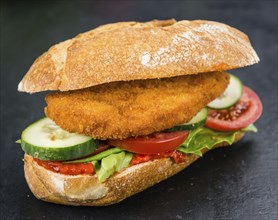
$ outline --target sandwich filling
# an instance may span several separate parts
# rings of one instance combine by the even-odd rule
[[[229,145],[233,144],[237,136],[247,131],[257,132],[253,124],[260,116],[262,112],[262,105],[258,96],[250,89],[242,84],[237,77],[221,72],[205,73],[192,76],[183,76],[164,79],[144,80],[128,82],[114,82],[76,91],[52,93],[46,99],[48,105],[45,110],[47,118],[42,119],[26,128],[23,132],[20,142],[23,150],[34,158],[38,165],[57,173],[68,175],[96,175],[101,183],[112,175],[128,167],[160,158],[172,158],[174,163],[182,163],[189,157],[193,155],[201,156],[206,151],[211,149],[219,144],[225,143]]]

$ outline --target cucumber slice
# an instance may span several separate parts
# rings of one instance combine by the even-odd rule
[[[241,98],[243,89],[243,85],[239,78],[233,75],[229,74],[230,76],[230,81],[228,86],[224,92],[217,98],[208,104],[208,107],[214,109],[225,109],[230,107],[233,105]]]
[[[76,159],[87,155],[94,151],[98,145],[98,141],[91,138],[91,137],[79,134],[74,133],[70,133],[62,129],[54,123],[50,118],[44,118],[32,124],[27,127],[23,132],[21,138],[21,145],[24,152],[36,158],[43,160],[59,160],[57,161]]]
[[[171,132],[185,130],[194,130],[196,128],[204,125],[208,114],[208,109],[206,108],[204,108],[194,116],[189,122],[182,124],[174,126],[175,127],[166,130],[169,132]]]

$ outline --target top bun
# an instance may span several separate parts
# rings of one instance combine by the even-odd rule
[[[104,25],[90,31],[78,35],[71,39],[52,46],[49,50],[37,58],[18,86],[18,90],[31,93],[49,90],[57,90],[64,91],[80,89],[100,84],[116,81],[126,81],[140,79],[147,79],[169,77],[215,71],[223,71],[231,69],[250,65],[258,62],[259,59],[248,38],[245,34],[238,30],[227,25],[221,23],[203,20],[185,21],[176,21],[172,19],[163,21],[155,20],[143,23],[135,22],[123,22]]]

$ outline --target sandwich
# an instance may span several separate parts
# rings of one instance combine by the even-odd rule
[[[244,85],[238,77],[224,71],[257,63],[259,59],[248,38],[243,32],[224,24],[207,20],[182,21],[170,20],[155,20],[148,22],[120,22],[101,26],[53,46],[39,57],[35,61],[18,86],[18,91],[32,93],[50,90],[46,98],[45,117],[27,126],[18,142],[24,152],[24,167],[25,177],[31,191],[38,199],[59,204],[79,206],[105,206],[119,202],[181,171],[208,151],[218,147],[229,146],[238,141],[249,131],[257,132],[254,123],[262,114],[262,103],[254,91]]]

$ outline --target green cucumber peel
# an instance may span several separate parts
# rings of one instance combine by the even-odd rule
[[[85,135],[73,133],[64,130],[57,125],[50,119],[45,117],[31,124],[22,132],[21,139],[16,142],[20,143],[23,151],[27,154],[34,157],[42,160],[63,161],[72,160],[86,156],[95,151],[99,143],[99,141]]]
[[[82,156],[87,155],[93,151],[97,149],[98,142],[92,139],[91,140],[84,143],[81,143],[77,145],[60,148],[46,147],[36,146],[22,140],[21,145],[23,151],[29,155],[34,156],[32,157],[38,158],[42,160],[51,160],[64,161],[71,160],[77,158],[84,157]]]
[[[226,109],[232,106],[239,100],[243,93],[243,85],[241,81],[237,76],[230,74],[230,80],[228,85],[224,92],[217,98],[209,103],[208,104],[207,106],[212,109],[218,109],[216,110]]]
[[[199,127],[201,127],[205,125],[206,119],[208,115],[208,108],[204,107],[206,108],[201,109],[189,122],[182,124],[177,125],[169,129],[165,130],[167,132],[171,132],[187,130],[194,130]]]

